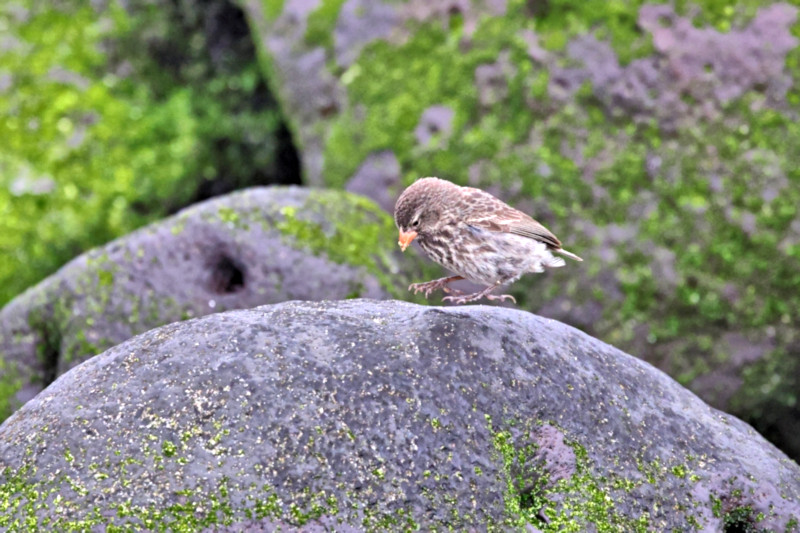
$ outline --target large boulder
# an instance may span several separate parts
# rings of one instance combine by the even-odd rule
[[[587,261],[555,273],[547,284],[534,277],[524,278],[512,290],[523,308],[565,321],[656,364],[716,406],[745,416],[800,458],[800,361],[798,343],[800,296],[800,167],[796,164],[800,135],[800,58],[796,6],[786,2],[723,2],[623,3],[441,0],[378,0],[304,1],[240,0],[261,43],[265,67],[297,134],[309,183],[353,189],[388,207],[403,187],[418,177],[433,175],[485,188],[535,216]]]
[[[69,368],[135,335],[158,326],[227,309],[243,308],[295,299],[310,300],[358,297],[382,298],[405,293],[409,278],[396,261],[396,233],[391,219],[369,200],[345,192],[276,187],[250,189],[199,204],[83,255],[0,310],[0,420]]]
[[[120,527],[159,530],[292,530],[305,524],[304,531],[517,529],[556,531],[749,531],[758,528],[797,532],[800,513],[800,468],[743,422],[710,407],[659,370],[564,324],[516,310],[486,307],[438,308],[391,301],[352,300],[335,302],[295,302],[223,313],[165,326],[129,340],[69,371],[0,426],[0,528],[12,530]]]

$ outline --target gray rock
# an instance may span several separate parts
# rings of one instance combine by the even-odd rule
[[[295,299],[335,299],[359,296],[383,299],[396,290],[405,294],[406,281],[394,260],[396,233],[391,218],[368,200],[349,193],[295,188],[255,188],[203,203],[74,259],[57,273],[0,309],[0,408],[7,402],[1,419],[41,390],[52,379],[78,363],[141,332],[160,325],[228,309],[243,308]],[[414,264],[410,256],[404,264]]]
[[[437,105],[428,108],[424,111],[417,126],[414,131],[415,138],[419,146],[423,148],[427,147],[433,138],[442,141],[447,141],[452,133],[452,122],[455,114],[454,110],[447,106]]]
[[[276,91],[284,107],[291,113],[298,126],[295,140],[303,151],[302,159],[304,179],[311,185],[322,185],[324,136],[312,128],[305,127],[338,113],[346,107],[346,97],[338,81],[326,67],[326,52],[322,47],[305,42],[308,18],[320,5],[319,0],[290,0],[285,3],[280,14],[273,19],[264,13],[264,4],[259,0],[242,0],[242,7],[248,14],[255,37],[271,57],[275,72],[270,78],[279,77],[285,84],[276,87]]]
[[[375,2],[370,0],[349,0],[342,5],[333,35],[335,43],[335,52],[337,64],[341,67],[346,68],[358,57],[364,45],[375,40],[388,37],[399,23],[396,6],[390,3]]]
[[[617,9],[613,3],[576,3],[568,9],[558,2],[515,2],[464,0],[350,0],[335,14],[332,3],[316,4],[297,18],[314,22],[315,45],[305,32],[283,31],[295,2],[286,2],[282,14],[264,18],[262,0],[242,0],[254,28],[274,45],[265,48],[270,73],[302,146],[308,182],[352,187],[389,208],[401,188],[420,176],[436,176],[489,191],[542,222],[586,261],[544,276],[526,276],[510,288],[521,308],[563,320],[658,365],[717,407],[745,417],[796,459],[800,458],[800,398],[799,316],[800,225],[796,146],[800,145],[797,45],[798,5],[785,1],[709,3],[657,2]],[[758,349],[757,357],[737,358],[723,336],[737,331]],[[335,93],[340,104],[315,113],[308,86]],[[313,49],[318,53],[319,78],[296,74],[298,58]],[[392,161],[391,173],[376,171],[375,157]],[[363,17],[353,16],[352,6],[362,7]],[[386,36],[392,16],[399,24]],[[399,186],[385,185],[399,175]]]
[[[311,185],[318,186],[331,181],[325,170],[325,150],[328,139],[327,128],[342,113],[352,112],[346,93],[347,78],[358,75],[358,68],[348,75],[346,70],[357,60],[366,46],[377,41],[402,42],[410,33],[408,27],[420,22],[439,21],[447,26],[452,15],[464,16],[465,31],[472,32],[480,19],[488,14],[497,16],[505,13],[507,6],[504,0],[474,3],[467,0],[414,0],[406,2],[388,2],[369,0],[351,0],[342,3],[337,12],[318,0],[288,0],[282,4],[279,13],[267,14],[262,0],[241,0],[240,4],[248,16],[251,26],[269,58],[269,76],[294,127],[296,140],[303,152],[302,162],[304,179]],[[327,27],[320,29],[325,38],[319,43],[309,32],[309,19],[322,13]],[[496,77],[509,74],[505,67],[503,72],[487,71],[486,91],[503,90],[504,81]],[[331,65],[337,66],[332,73]]]
[[[507,51],[501,51],[498,57],[498,59],[495,63],[479,65],[475,70],[475,85],[479,95],[478,99],[480,104],[488,108],[500,102],[506,98],[508,94],[508,83],[509,79],[516,75],[516,67],[509,61],[510,55]]]
[[[393,212],[394,203],[400,192],[401,175],[400,166],[394,153],[390,151],[382,151],[370,155],[359,168],[354,175],[347,183],[345,187],[347,191],[364,195],[374,200],[385,210],[389,213]]]
[[[452,529],[604,530],[720,530],[733,520],[779,531],[795,531],[800,510],[800,468],[745,424],[708,406],[662,372],[568,326],[516,310],[486,307],[436,308],[391,301],[352,300],[335,302],[296,302],[217,314],[156,329],[123,343],[69,371],[0,426],[0,501],[7,502],[0,526],[16,531],[25,517],[27,526],[65,529],[76,524],[158,529],[264,530],[308,524],[311,530]]]
[[[788,88],[793,84],[791,75],[786,71],[785,56],[798,45],[798,39],[792,35],[791,28],[797,18],[797,8],[787,3],[776,3],[761,7],[747,27],[721,33],[711,28],[695,28],[687,18],[679,17],[671,6],[642,6],[639,16],[639,23],[643,29],[652,33],[654,46],[666,59],[665,71],[675,74],[669,80],[672,89],[686,91],[699,100],[712,100],[724,104],[759,86],[765,86],[765,95],[777,102],[784,101]],[[706,84],[710,71],[714,74],[715,84]]]

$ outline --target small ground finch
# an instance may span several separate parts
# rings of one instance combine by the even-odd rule
[[[510,294],[496,295],[490,293],[500,286],[512,283],[526,273],[540,273],[545,269],[564,266],[564,259],[553,256],[552,251],[581,262],[580,257],[563,249],[557,237],[533,218],[509,206],[490,194],[478,189],[460,186],[437,178],[424,178],[415,182],[404,191],[395,205],[394,218],[399,231],[399,244],[403,252],[415,239],[429,257],[456,275],[409,286],[416,293],[422,291],[427,298],[431,292],[441,288],[450,295],[442,299],[461,304],[478,300],[484,297],[493,300],[515,299]],[[486,286],[484,290],[466,295],[446,285],[461,278]]]

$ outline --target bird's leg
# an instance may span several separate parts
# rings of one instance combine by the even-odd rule
[[[494,295],[489,293],[502,284],[502,281],[490,286],[479,292],[473,294],[456,296],[447,296],[443,298],[443,301],[450,301],[456,304],[463,304],[475,301],[485,297],[490,300],[494,301],[495,300],[504,301],[506,298],[516,303],[514,296],[508,294],[500,295]]]
[[[451,282],[464,279],[462,276],[451,276],[449,277],[443,278],[423,283],[414,283],[409,286],[408,290],[413,290],[415,294],[422,291],[427,299],[431,292],[441,288],[447,292],[455,292],[460,294],[460,291],[456,291],[445,286]]]
[[[445,286],[441,288],[445,293],[449,294],[458,295],[464,295],[463,291],[447,286]]]

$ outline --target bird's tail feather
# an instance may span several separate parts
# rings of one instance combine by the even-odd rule
[[[556,249],[555,252],[562,255],[570,258],[577,261],[581,262],[584,260],[583,259],[576,255],[570,252],[563,249]]]

